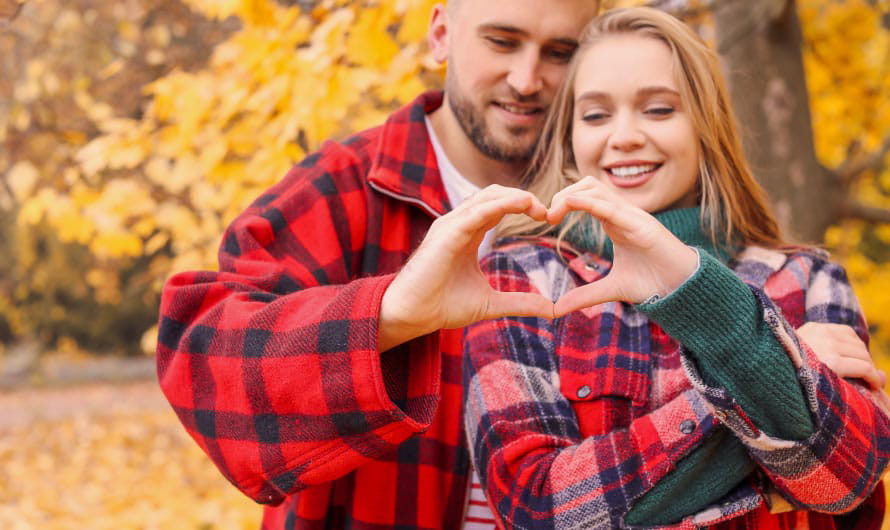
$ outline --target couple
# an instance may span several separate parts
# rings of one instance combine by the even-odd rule
[[[434,9],[429,39],[435,59],[450,61],[445,94],[425,94],[379,127],[325,147],[302,162],[231,225],[220,247],[220,272],[182,272],[169,280],[162,300],[158,355],[159,381],[183,424],[231,482],[266,507],[264,528],[462,528],[466,522],[471,453],[500,526],[514,527],[603,527],[664,524],[842,528],[878,520],[884,515],[881,493],[870,496],[886,463],[890,423],[861,388],[837,376],[862,377],[878,387],[880,376],[848,334],[866,335],[856,301],[839,268],[811,251],[787,251],[743,159],[713,57],[682,25],[643,9],[605,15],[586,29],[576,58],[579,33],[596,8],[587,0],[475,2],[464,0]],[[547,231],[558,238],[509,238],[479,267],[477,252],[491,241],[485,234],[507,214],[525,214],[500,228],[508,236]],[[792,503],[793,511],[769,513],[772,490]],[[800,342],[803,336],[834,367],[837,375]],[[521,181],[539,136],[541,140],[528,181]],[[805,328],[806,321],[847,325]]]

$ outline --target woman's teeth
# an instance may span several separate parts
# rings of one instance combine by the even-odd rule
[[[612,175],[620,177],[632,177],[655,170],[659,166],[656,164],[646,164],[648,165],[629,166],[625,166],[609,168],[608,170]]]

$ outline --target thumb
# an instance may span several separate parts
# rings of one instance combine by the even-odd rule
[[[486,319],[513,316],[540,317],[549,319],[553,318],[554,305],[552,301],[539,294],[533,293],[507,292],[496,291],[491,294],[486,314],[481,318]]]
[[[554,317],[560,317],[573,311],[611,301],[620,300],[620,295],[617,284],[607,276],[607,277],[593,283],[578,287],[571,290],[565,294],[555,303],[554,310]]]

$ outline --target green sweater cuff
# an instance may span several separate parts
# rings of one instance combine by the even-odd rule
[[[705,251],[697,248],[700,258],[700,267],[685,283],[663,299],[636,305],[639,310],[661,326],[664,331],[681,343],[697,366],[706,385],[725,388],[759,429],[771,436],[784,439],[803,440],[813,433],[814,428],[803,392],[790,359],[762,317],[763,310],[751,289],[727,267]]]
[[[755,468],[742,443],[724,428],[717,430],[697,448],[679,461],[674,469],[665,476],[634,505],[625,518],[625,522],[631,526],[661,526],[680,522],[685,517],[701,511],[729,493],[751,473]]]

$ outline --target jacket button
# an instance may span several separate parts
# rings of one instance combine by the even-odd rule
[[[596,264],[591,262],[587,262],[584,267],[588,270],[591,271],[595,271],[599,270],[599,266]]]
[[[686,434],[691,434],[695,430],[696,424],[693,420],[686,420],[682,421],[679,428],[681,433]]]
[[[577,397],[581,399],[583,399],[587,397],[591,394],[591,389],[588,385],[584,385],[577,390]]]

